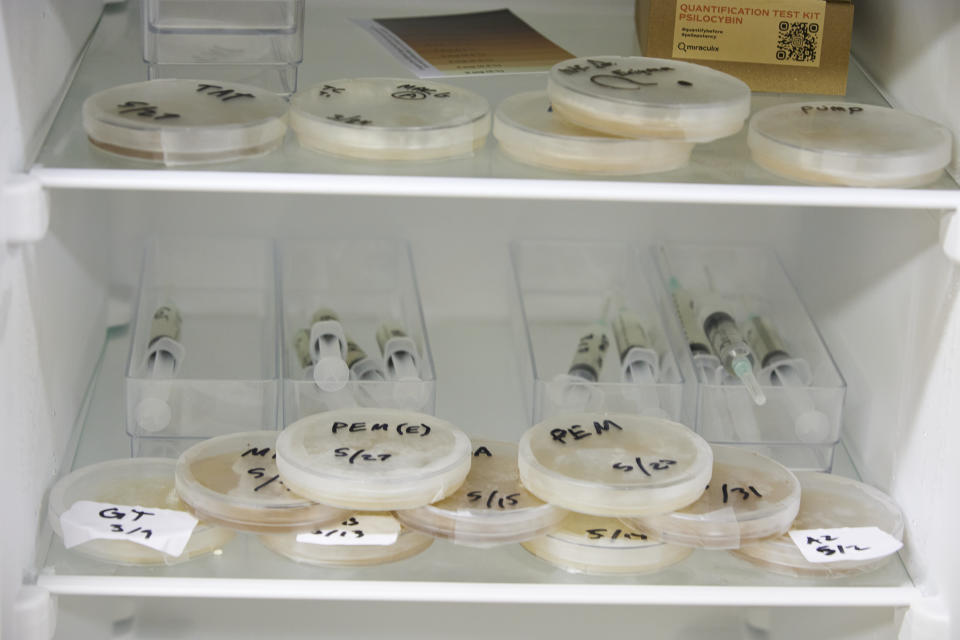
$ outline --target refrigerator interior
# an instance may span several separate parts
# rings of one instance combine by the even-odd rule
[[[750,166],[741,136],[706,147],[672,184],[652,175],[635,181],[581,179],[521,167],[496,155],[493,140],[476,158],[408,167],[333,160],[301,151],[290,138],[284,152],[246,163],[173,171],[93,157],[79,131],[79,102],[97,88],[145,77],[136,49],[136,4],[108,6],[35,163],[31,145],[50,121],[41,110],[17,109],[20,138],[3,158],[8,176],[30,170],[49,198],[50,228],[39,242],[0,244],[0,377],[7,435],[16,459],[6,470],[12,526],[4,527],[3,626],[8,631],[15,615],[42,615],[43,601],[32,609],[17,596],[20,584],[36,584],[59,597],[58,637],[259,637],[272,630],[267,620],[282,620],[290,638],[315,635],[317,618],[329,621],[333,636],[449,635],[449,624],[469,634],[513,636],[538,624],[559,637],[656,629],[669,637],[790,637],[802,627],[824,637],[889,638],[902,627],[917,637],[945,637],[946,619],[960,616],[960,586],[951,534],[950,488],[960,486],[960,470],[951,462],[960,440],[950,421],[957,416],[958,272],[941,243],[960,198],[949,176],[928,189],[886,191],[788,186]],[[59,474],[92,462],[130,455],[123,423],[123,376],[144,241],[155,234],[202,236],[224,234],[267,239],[375,236],[409,241],[434,360],[438,415],[480,436],[516,440],[527,426],[516,344],[511,334],[510,241],[521,240],[629,241],[645,249],[660,242],[762,245],[775,249],[848,384],[836,471],[859,477],[893,495],[908,518],[904,551],[880,573],[837,581],[799,581],[769,576],[727,557],[698,552],[684,564],[655,576],[613,579],[576,576],[545,567],[518,547],[480,553],[438,541],[425,555],[394,566],[352,571],[313,570],[277,559],[246,538],[235,540],[224,556],[153,571],[118,569],[65,553],[45,523],[45,492]],[[364,2],[308,5],[306,54],[300,81],[305,88],[329,75],[407,74],[364,34],[337,26],[345,18],[451,11],[450,5]],[[634,51],[631,2],[590,7],[589,27],[576,3],[514,4],[518,13],[571,52]],[[48,55],[59,73],[39,74],[33,104],[55,104],[56,85],[68,77],[69,46]],[[485,93],[492,103],[529,85],[529,77],[454,79]],[[864,65],[893,91],[913,91],[891,62],[866,44]],[[57,10],[77,51],[99,8],[87,7],[84,24]],[[42,19],[3,3],[6,44],[12,48],[12,20],[50,28]],[[882,100],[862,71],[851,65],[851,94]],[[951,86],[931,102],[932,118],[950,98]],[[884,24],[864,6],[862,25]],[[892,47],[911,52],[911,40],[898,37]],[[477,1],[456,6],[464,10],[492,7]],[[329,54],[344,49],[356,54],[339,61]],[[937,72],[919,75],[932,87]]]

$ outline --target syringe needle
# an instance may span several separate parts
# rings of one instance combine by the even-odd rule
[[[766,398],[758,380],[754,374],[751,361],[744,356],[734,358],[731,364],[731,369],[747,390],[756,405],[761,406],[766,403]]]

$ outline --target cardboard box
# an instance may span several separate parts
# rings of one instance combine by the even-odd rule
[[[837,0],[636,0],[636,25],[641,48],[645,56],[680,60],[712,67],[740,78],[756,91],[845,95],[854,8],[851,1]]]

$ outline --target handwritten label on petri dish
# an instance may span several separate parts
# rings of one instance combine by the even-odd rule
[[[846,561],[864,561],[880,558],[897,552],[902,546],[901,542],[889,534],[876,527],[792,530],[787,532],[807,561],[817,564]]]
[[[609,432],[613,428],[618,431],[623,431],[622,427],[612,420],[608,419],[594,420],[592,427],[588,425],[586,427],[578,424],[572,425],[566,428],[557,428],[551,429],[550,434],[552,441],[564,445],[570,442],[581,440],[594,435],[601,436]]]
[[[355,546],[359,545],[382,546],[392,545],[397,541],[401,528],[400,522],[391,516],[361,515],[355,515],[334,526],[301,533],[296,536],[296,541],[302,543],[335,546]]]
[[[665,458],[648,459],[645,463],[644,458],[637,456],[628,463],[620,462],[616,462],[612,464],[612,468],[626,473],[638,471],[650,478],[652,475],[651,471],[656,472],[669,470],[671,466],[677,464],[676,460]]]
[[[119,505],[89,501],[77,501],[68,510],[61,514],[60,520],[65,548],[71,548],[91,540],[125,540],[148,547],[175,557],[181,555],[198,521],[195,517],[184,511],[138,506]]]

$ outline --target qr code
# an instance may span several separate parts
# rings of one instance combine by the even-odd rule
[[[816,23],[780,21],[776,57],[779,61],[816,62],[820,26]]]

